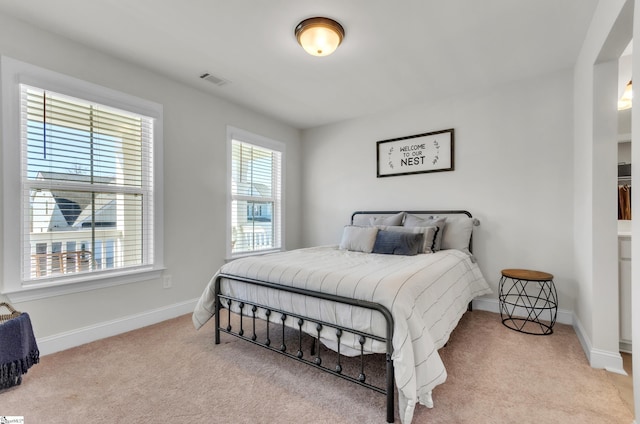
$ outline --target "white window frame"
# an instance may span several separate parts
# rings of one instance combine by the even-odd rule
[[[1,120],[2,124],[2,139],[0,144],[2,148],[3,182],[2,200],[3,204],[3,220],[2,293],[14,302],[26,301],[141,281],[160,277],[164,268],[163,261],[163,112],[162,105],[10,58],[3,55],[0,59],[0,78],[2,98]],[[20,124],[20,84],[26,84],[84,100],[143,115],[153,118],[153,174],[153,213],[150,219],[153,235],[152,258],[149,265],[135,268],[73,274],[39,280],[22,280],[23,251],[20,247],[24,244],[22,228],[25,223],[24,208],[15,206],[23,204],[22,194],[24,187],[21,171],[22,162]]]
[[[234,127],[228,125],[227,130],[227,211],[226,242],[226,256],[227,260],[232,260],[240,257],[264,254],[266,253],[285,250],[285,191],[286,147],[285,143],[278,141]],[[280,173],[281,180],[280,189],[279,207],[274,206],[273,216],[279,216],[274,221],[274,232],[279,233],[280,247],[273,249],[239,253],[232,253],[232,194],[231,190],[232,184],[232,157],[233,151],[232,144],[233,140],[236,140],[275,151],[281,152]]]

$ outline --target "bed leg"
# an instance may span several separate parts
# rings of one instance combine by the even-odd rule
[[[219,317],[219,312],[216,308],[215,319],[215,345],[220,344],[220,336]]]
[[[394,368],[392,359],[390,354],[387,354],[386,361],[386,366],[387,370],[386,375],[386,385],[387,407],[387,423],[393,423],[394,421]]]
[[[316,343],[317,341],[314,337],[311,345],[310,354],[312,356],[314,356],[316,353]]]
[[[471,300],[468,304],[467,311],[471,312],[472,310],[473,312],[473,307],[472,302]]]
[[[215,345],[220,344],[220,307],[221,303],[219,298],[220,290],[220,277],[215,279],[214,292],[215,296],[214,300],[214,304],[215,310],[214,314],[215,332]]]

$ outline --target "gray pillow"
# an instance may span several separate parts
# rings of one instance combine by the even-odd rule
[[[419,253],[434,253],[434,248],[436,236],[438,231],[438,227],[434,226],[428,227],[415,227],[393,226],[377,225],[379,226],[375,226],[380,230],[392,231],[417,234],[418,233],[423,234],[423,242],[418,252]]]
[[[358,251],[360,252],[371,253],[376,239],[376,236],[379,230],[375,227],[344,226],[343,233],[339,248],[342,250]]]
[[[398,226],[402,226],[405,215],[405,212],[400,212],[393,215],[382,217],[372,217],[370,220],[370,225],[381,225]]]
[[[473,229],[473,219],[465,216],[461,217],[446,217],[446,228],[442,240],[441,249],[455,249],[463,251],[469,254],[469,245]]]
[[[413,233],[393,231],[380,230],[377,234],[372,252],[382,254],[405,255],[412,256],[418,254],[418,252],[423,243],[424,234],[420,233]]]
[[[438,229],[433,247],[433,252],[441,250],[443,235],[446,231],[445,229],[446,221],[446,217],[436,218],[430,218],[424,219],[411,214],[407,214],[405,218],[404,225],[406,227],[425,227],[436,226]]]

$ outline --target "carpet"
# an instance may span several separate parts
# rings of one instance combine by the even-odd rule
[[[25,376],[22,385],[0,392],[0,416],[25,416],[25,423],[246,423],[385,423],[385,396],[225,334],[220,345],[213,345],[213,322],[198,331],[193,330],[190,314],[162,323],[46,356]],[[610,423],[631,424],[633,416],[606,375],[606,371],[593,369],[589,366],[573,329],[557,323],[551,336],[534,336],[517,333],[503,326],[497,314],[474,310],[465,314],[441,354],[448,371],[448,380],[433,391],[435,409],[417,406],[413,423]],[[385,362],[381,355],[374,355],[372,367]]]

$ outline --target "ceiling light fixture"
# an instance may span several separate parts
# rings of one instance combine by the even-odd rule
[[[334,52],[341,43],[345,35],[344,28],[337,22],[331,19],[322,17],[313,17],[302,21],[295,27],[295,35],[299,44],[310,54],[314,56],[327,56]]]
[[[633,96],[632,87],[632,81],[629,81],[629,82],[626,86],[624,91],[621,97],[618,102],[618,110],[624,110],[628,109],[632,107],[632,100]]]

